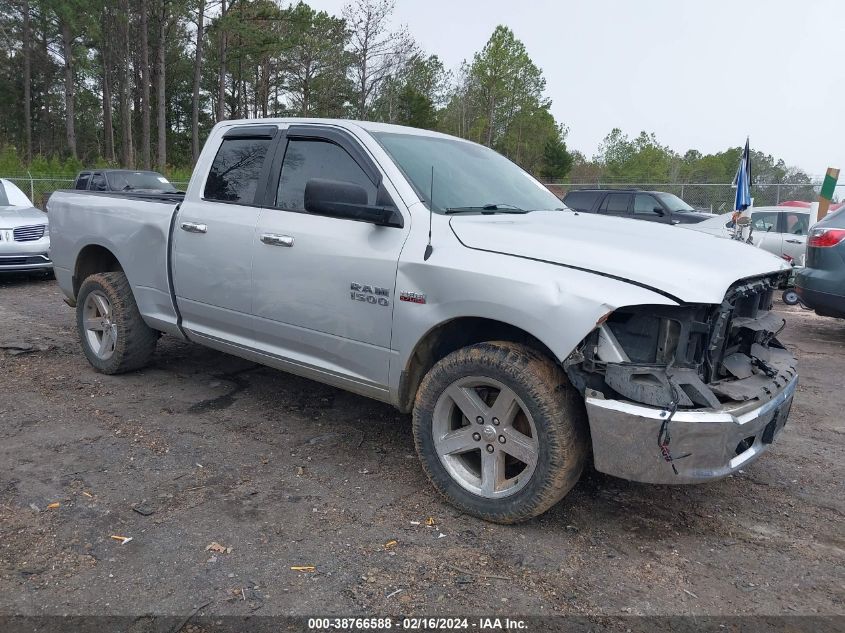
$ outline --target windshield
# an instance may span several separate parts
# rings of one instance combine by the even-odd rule
[[[672,212],[677,212],[681,213],[686,212],[695,211],[695,209],[689,205],[676,195],[668,193],[657,193],[656,195],[667,208]]]
[[[561,201],[524,170],[491,149],[472,143],[454,139],[387,132],[374,132],[373,135],[400,167],[425,202],[433,211],[442,213],[448,210],[474,210],[488,212],[521,210],[526,211],[559,209],[564,207]],[[432,165],[434,169],[433,206],[431,199]]]
[[[117,171],[113,172],[106,172],[110,190],[115,191],[144,189],[145,190],[165,191],[170,192],[175,190],[172,184],[160,174],[156,172],[146,172]]]

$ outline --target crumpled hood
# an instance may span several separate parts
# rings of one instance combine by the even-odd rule
[[[0,206],[0,228],[5,229],[12,229],[21,226],[48,224],[48,215],[34,207],[6,206]]]
[[[591,271],[629,281],[655,289],[689,303],[721,303],[729,286],[738,280],[788,269],[786,262],[762,250],[742,243],[668,225],[566,211],[537,211],[522,215],[466,215],[452,217],[449,224],[460,241],[469,248],[540,260]]]

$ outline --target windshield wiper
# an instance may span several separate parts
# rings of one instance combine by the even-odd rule
[[[472,212],[481,212],[482,214],[503,213],[513,213],[520,214],[528,212],[514,205],[503,203],[494,203],[478,206],[473,206],[451,207],[447,208],[445,214],[454,214]]]

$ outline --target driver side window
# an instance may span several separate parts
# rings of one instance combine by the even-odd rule
[[[778,212],[757,212],[751,214],[751,224],[755,232],[778,232]]]
[[[90,190],[95,191],[107,191],[107,185],[105,176],[101,173],[97,173],[92,176],[90,187]]]
[[[305,212],[304,195],[307,182],[313,178],[326,179],[356,184],[367,192],[367,203],[371,205],[376,204],[377,189],[360,166],[343,148],[333,142],[318,140],[292,139],[288,142],[283,162],[275,206],[284,210]]]
[[[636,194],[634,201],[634,215],[643,215],[652,216],[656,215],[655,208],[662,208],[658,201],[652,196],[648,194]]]

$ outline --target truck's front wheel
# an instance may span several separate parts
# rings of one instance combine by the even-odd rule
[[[584,407],[560,368],[550,359],[527,346],[506,342],[487,342],[460,349],[438,362],[425,377],[417,394],[413,415],[413,425],[416,448],[425,470],[433,484],[452,503],[464,511],[489,521],[511,523],[529,519],[549,509],[575,485],[583,469],[588,447]]]
[[[123,272],[111,272],[92,275],[84,280],[77,297],[77,326],[84,353],[92,366],[101,373],[116,374],[138,369],[147,364],[155,349],[158,334],[145,323],[140,314],[127,278]]]

